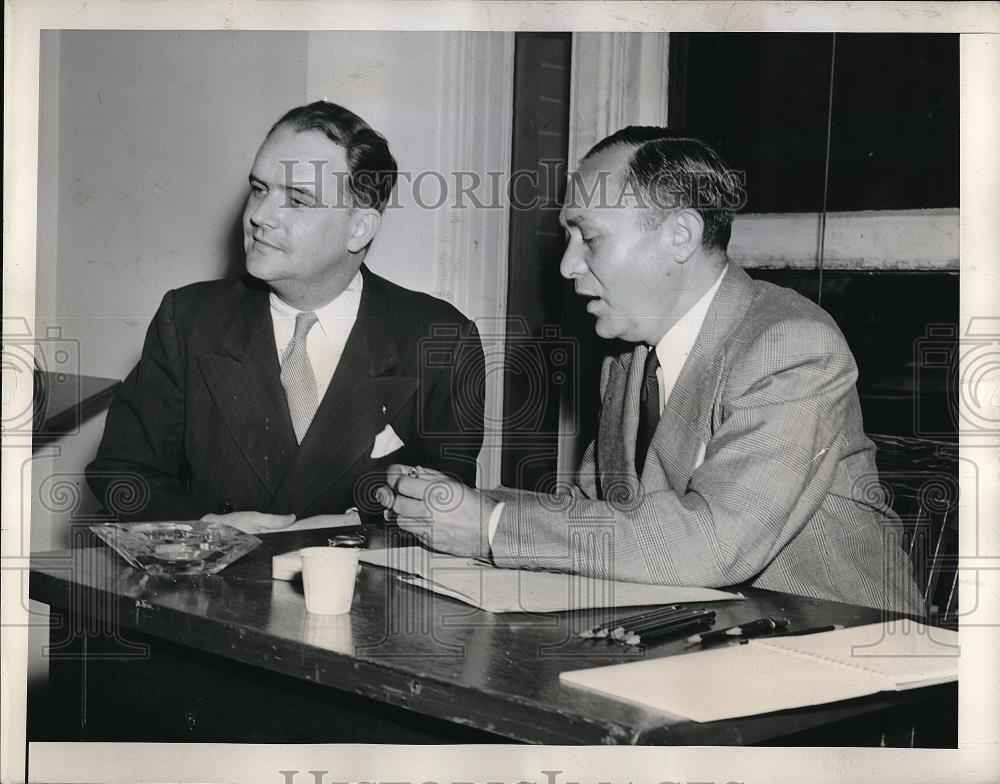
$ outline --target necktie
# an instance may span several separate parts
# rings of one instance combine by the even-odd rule
[[[660,417],[660,391],[656,372],[659,365],[658,357],[654,348],[650,348],[645,362],[643,379],[640,394],[639,416],[636,440],[635,467],[637,474],[641,476],[646,456]]]
[[[280,376],[281,382],[285,390],[287,403],[297,441],[301,443],[318,408],[318,395],[315,377],[306,348],[307,335],[318,319],[314,312],[300,312],[296,317],[293,337],[284,356]]]

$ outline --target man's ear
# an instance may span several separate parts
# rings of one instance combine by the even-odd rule
[[[691,208],[683,208],[674,213],[671,220],[664,222],[670,229],[665,238],[675,259],[679,263],[684,263],[689,260],[701,244],[704,228],[704,219],[698,211]]]
[[[356,208],[352,217],[351,231],[348,241],[348,250],[353,253],[357,253],[368,246],[378,231],[381,225],[382,216],[377,210],[368,208]]]

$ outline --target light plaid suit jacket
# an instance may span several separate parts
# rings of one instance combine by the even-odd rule
[[[667,403],[644,464],[638,473],[633,463],[645,345],[605,362],[602,378],[602,408],[598,438],[588,447],[577,475],[562,494],[548,496],[510,491],[494,494],[506,503],[492,543],[494,562],[505,567],[555,569],[622,580],[675,585],[716,587],[748,582],[762,588],[919,614],[925,611],[908,559],[899,545],[899,521],[886,505],[877,479],[873,446],[863,433],[855,361],[839,329],[824,311],[791,290],[754,280],[732,263]]]

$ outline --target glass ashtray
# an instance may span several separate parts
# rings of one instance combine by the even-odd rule
[[[196,575],[217,573],[261,544],[261,539],[231,526],[216,522],[191,521],[187,522],[163,522],[124,524],[119,523],[90,526],[90,530],[131,565],[153,575]]]

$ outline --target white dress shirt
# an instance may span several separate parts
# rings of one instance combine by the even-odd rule
[[[657,376],[660,394],[659,409],[661,414],[702,328],[707,313],[728,269],[728,263],[723,269],[711,288],[674,324],[657,344],[655,349],[660,366],[657,370]],[[492,544],[504,506],[502,501],[492,510],[488,525],[488,542]],[[637,467],[637,471],[641,473],[641,467]]]
[[[317,400],[322,401],[334,374],[358,314],[363,286],[363,278],[360,270],[344,291],[328,304],[314,310],[319,320],[309,332],[306,341],[306,349],[317,385]],[[296,315],[301,312],[284,302],[273,291],[270,295],[270,309],[279,364],[282,363],[294,333]]]
[[[657,370],[657,378],[659,383],[660,399],[659,409],[661,414],[702,328],[707,313],[728,269],[727,263],[713,285],[667,332],[656,345],[655,349],[659,363]],[[636,468],[641,472],[641,466]]]

